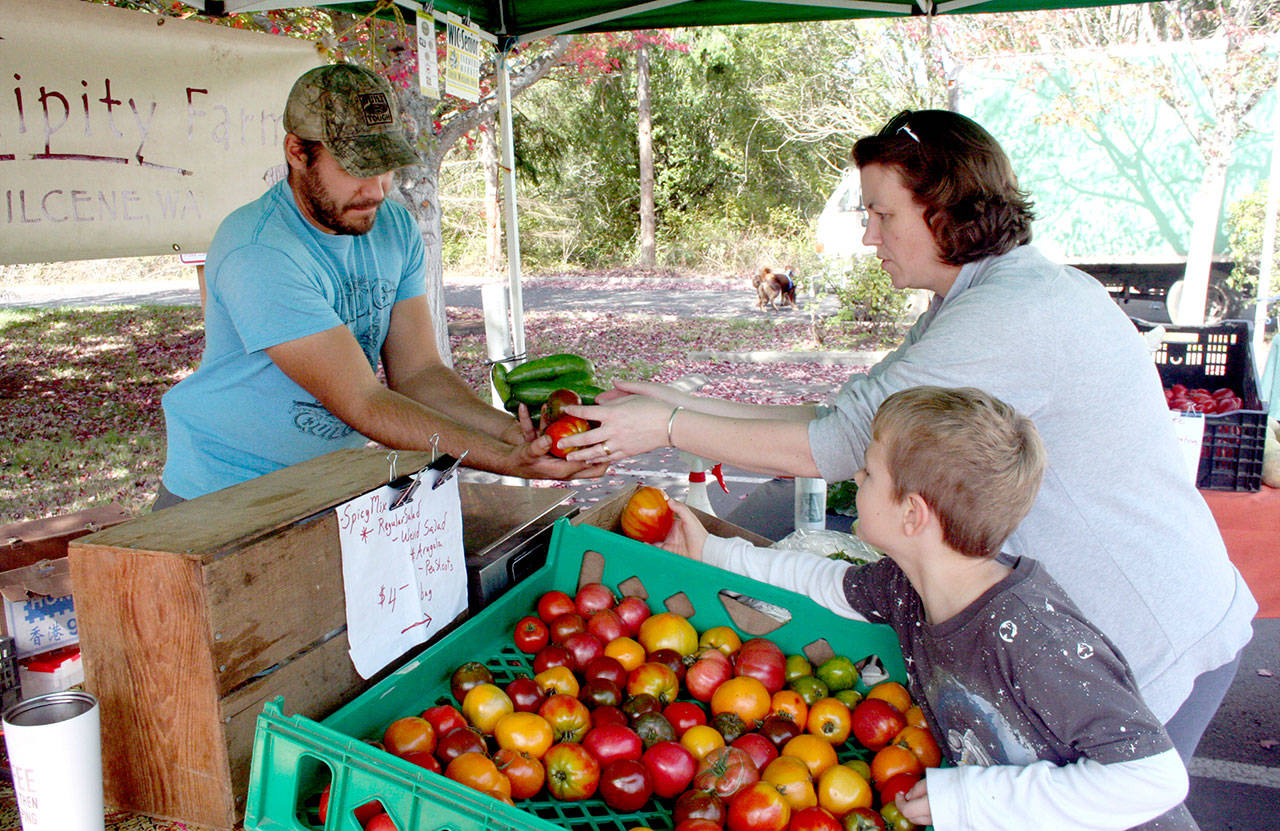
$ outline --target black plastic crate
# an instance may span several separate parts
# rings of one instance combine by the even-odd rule
[[[1205,416],[1205,427],[1196,487],[1209,490],[1256,491],[1260,490],[1267,421],[1267,403],[1261,399],[1252,348],[1252,324],[1247,321],[1229,320],[1213,325],[1198,327],[1163,324],[1165,332],[1154,359],[1165,387],[1181,384],[1191,389],[1202,388],[1212,391],[1222,387],[1229,387],[1243,400],[1244,408],[1227,414]],[[1143,332],[1151,331],[1157,324],[1134,319],[1134,324]]]

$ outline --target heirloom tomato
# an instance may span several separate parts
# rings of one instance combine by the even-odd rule
[[[818,778],[816,785],[818,804],[830,811],[837,817],[841,817],[856,808],[872,806],[873,797],[870,783],[857,772],[844,764],[837,764],[824,771]]]
[[[476,730],[469,726],[454,729],[438,739],[436,750],[436,755],[442,764],[446,765],[459,756],[469,752],[486,752],[485,738]]]
[[[402,756],[411,752],[433,752],[438,741],[435,729],[431,722],[419,716],[409,716],[395,720],[386,728],[382,741],[386,750],[396,756]]]
[[[814,782],[807,765],[798,757],[783,755],[770,762],[761,773],[761,780],[776,788],[793,810],[798,810],[818,804]]]
[[[541,758],[553,743],[554,735],[550,725],[542,716],[529,712],[514,712],[500,717],[494,729],[494,737],[499,748],[525,752],[536,758]]]
[[[353,813],[358,823],[363,827],[374,816],[385,812],[381,802],[374,800],[354,809]],[[330,796],[330,785],[326,785],[320,796],[318,811],[321,824],[325,823],[327,819],[328,804]]]
[[[605,706],[616,707],[621,704],[623,696],[622,691],[618,684],[611,680],[601,677],[597,677],[584,682],[578,694],[579,699],[593,709]]]
[[[451,695],[460,705],[471,688],[484,683],[492,684],[494,679],[492,672],[484,664],[474,661],[464,663],[455,669],[450,678]]]
[[[374,815],[363,825],[364,831],[400,831],[388,813],[383,812]]]
[[[599,582],[585,583],[579,588],[574,598],[576,610],[585,617],[589,618],[597,612],[613,608],[616,603],[616,599],[611,589]]]
[[[706,712],[699,706],[691,702],[683,701],[677,701],[669,704],[662,711],[675,730],[678,738],[682,736],[687,730],[695,726],[707,724]]]
[[[711,647],[716,649],[729,658],[738,651],[742,644],[742,640],[735,630],[728,626],[716,626],[705,630],[700,637],[698,643],[699,647]]]
[[[630,759],[638,761],[643,755],[644,745],[639,734],[626,725],[606,724],[591,729],[584,737],[581,743],[601,765],[620,759]]]
[[[536,713],[547,696],[536,680],[525,675],[521,675],[510,681],[504,689],[511,701],[516,712],[523,712]]]
[[[625,636],[629,631],[619,615],[612,609],[603,609],[591,614],[588,618],[587,627],[587,632],[600,639],[602,643],[606,644],[618,638]]]
[[[662,612],[645,619],[640,626],[638,639],[648,654],[660,649],[670,649],[682,656],[692,655],[697,647],[697,632],[687,618],[671,612]]]
[[[700,725],[689,728],[678,740],[699,762],[711,752],[725,746],[725,741],[720,732],[708,725]]]
[[[733,740],[731,745],[747,752],[758,770],[763,770],[771,761],[779,756],[779,752],[776,746],[767,738],[758,733],[754,732],[745,734]]]
[[[687,789],[695,774],[698,763],[685,747],[674,741],[659,742],[647,749],[642,757],[642,762],[650,772],[653,781],[654,793],[665,799],[672,799]]]
[[[565,458],[571,449],[560,447],[560,440],[568,436],[585,432],[592,428],[587,420],[574,416],[562,415],[548,425],[545,434],[552,438],[551,454],[560,458]]]
[[[436,732],[437,737],[441,737],[455,728],[465,726],[466,724],[465,718],[459,710],[451,705],[444,704],[430,707],[422,712],[420,716],[431,722]]]
[[[653,790],[651,775],[646,767],[640,761],[632,759],[617,759],[602,766],[598,791],[600,796],[608,807],[614,810],[628,813],[640,810],[648,801]]]
[[[677,678],[677,682],[683,681],[687,668],[684,662],[686,657],[669,648],[660,648],[648,653],[646,662],[660,663],[670,668]]]
[[[808,706],[803,697],[796,691],[789,689],[784,689],[773,694],[770,705],[770,715],[780,715],[792,721],[803,728],[807,724],[808,712]]]
[[[726,820],[726,825],[729,831],[781,831],[788,826],[791,814],[790,806],[778,791],[771,785],[761,782],[756,782],[737,792],[729,802]]]
[[[493,759],[499,770],[507,777],[511,784],[511,796],[515,799],[528,799],[538,794],[541,790],[545,781],[545,769],[540,760],[529,753],[512,749],[502,748],[494,754]]]
[[[723,823],[719,823],[705,818],[689,818],[675,825],[673,831],[723,831]]]
[[[599,764],[581,744],[570,742],[563,742],[550,748],[542,760],[546,771],[546,786],[553,797],[562,801],[575,801],[587,799],[595,794],[599,784],[601,769]]]
[[[599,679],[609,680],[621,687],[625,686],[629,671],[615,658],[607,655],[601,655],[588,662],[583,668],[582,672],[583,680],[588,681]]]
[[[552,643],[548,645],[534,655],[532,665],[535,673],[541,673],[548,669],[559,666],[572,669],[572,655],[562,645]]]
[[[614,610],[622,621],[629,637],[635,637],[643,621],[651,615],[651,611],[644,599],[633,595],[628,595],[620,600]]]
[[[580,742],[591,728],[591,718],[587,706],[573,696],[562,694],[556,694],[549,697],[540,709],[538,714],[548,721],[558,742]]]
[[[834,744],[843,744],[849,737],[851,730],[851,711],[845,704],[834,698],[822,698],[810,707],[805,727],[809,732],[826,739]]]
[[[462,712],[470,724],[485,734],[492,735],[498,720],[507,714],[514,712],[514,704],[502,689],[492,683],[475,686],[467,692],[462,704]]]
[[[629,725],[629,720],[626,714],[619,707],[613,706],[600,706],[591,710],[591,718],[592,728],[598,727],[608,724],[615,724],[625,726]]]
[[[745,641],[734,656],[734,667],[736,675],[756,678],[764,685],[770,695],[782,689],[786,685],[785,676],[786,659],[781,649],[771,641],[757,637]]]
[[[876,811],[868,807],[854,809],[844,817],[844,825],[845,831],[886,831],[885,819]]]
[[[848,657],[836,655],[826,660],[818,667],[814,674],[826,684],[831,693],[853,688],[858,680],[858,672],[853,662]]]
[[[894,775],[882,783],[877,783],[877,788],[882,804],[891,804],[899,794],[906,794],[920,779],[922,774],[904,773]]]
[[[789,831],[843,831],[843,826],[828,810],[820,806],[812,806],[793,813],[788,826]]]
[[[599,638],[584,631],[569,635],[562,644],[569,652],[573,660],[573,669],[580,672],[594,659],[604,655],[604,644]]]
[[[703,648],[690,658],[694,661],[687,667],[684,683],[691,696],[701,702],[709,702],[716,689],[733,675],[732,664],[719,650],[712,648]]]
[[[910,694],[906,687],[900,683],[892,681],[884,681],[871,688],[866,695],[866,699],[881,699],[893,706],[900,713],[905,713],[912,705]]]
[[[626,536],[647,543],[659,542],[666,538],[674,521],[674,516],[669,506],[668,498],[662,490],[649,486],[640,486],[624,507],[620,519],[621,529]]]
[[[661,705],[675,701],[679,692],[679,683],[675,673],[668,665],[654,662],[646,662],[629,673],[625,692],[631,697],[643,694],[651,694]]]
[[[606,643],[604,654],[616,660],[629,672],[645,661],[646,655],[644,647],[631,637],[621,637]]]
[[[699,819],[708,820],[715,823],[717,827],[721,826],[725,820],[727,805],[723,798],[711,792],[696,790],[689,790],[684,792],[677,798],[672,814],[672,821],[677,828],[684,820]]]
[[[771,697],[765,686],[756,677],[740,676],[727,680],[715,689],[710,701],[710,708],[713,716],[728,712],[735,714],[740,718],[748,730],[752,728],[769,713]]]
[[[852,709],[852,732],[859,742],[872,751],[878,751],[890,743],[906,725],[904,717],[893,705],[880,698],[868,697]]]
[[[445,770],[445,776],[471,788],[484,791],[491,790],[511,796],[511,781],[499,771],[495,762],[483,752],[467,752],[450,761]]]
[[[809,769],[812,778],[817,779],[823,772],[837,763],[837,754],[832,745],[826,740],[811,734],[803,733],[788,741],[781,750],[781,756],[796,756],[803,761]]]
[[[770,741],[777,747],[781,748],[788,741],[803,732],[800,726],[785,715],[773,714],[766,717],[761,723],[758,732]]]
[[[631,726],[641,738],[646,748],[664,741],[673,741],[677,738],[674,730],[667,718],[657,711],[640,714],[631,721]]]
[[[880,812],[885,821],[887,831],[914,831],[919,827],[905,817],[894,802],[888,802],[881,807]]]
[[[586,632],[586,619],[575,611],[558,616],[548,623],[550,641],[554,644],[564,645],[567,638],[573,634]]]
[[[941,761],[941,753],[940,748],[930,731],[924,728],[908,724],[893,740],[892,744],[910,750],[920,761],[923,767],[937,767]]]
[[[424,752],[410,752],[401,757],[406,761],[437,773],[443,773],[442,767],[437,759],[433,754]]]
[[[536,616],[530,615],[521,619],[516,623],[513,640],[518,649],[527,654],[534,654],[546,646],[549,640],[549,630],[546,623]]]
[[[576,611],[576,605],[572,597],[562,590],[549,590],[540,596],[537,603],[537,615],[545,622],[549,623],[560,615]]]
[[[700,760],[693,781],[693,788],[715,792],[727,800],[747,786],[759,780],[759,773],[749,755],[743,750],[729,746],[713,749]]]

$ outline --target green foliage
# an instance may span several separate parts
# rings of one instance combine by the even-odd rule
[[[864,256],[831,260],[826,273],[827,285],[840,301],[841,310],[838,315],[840,320],[885,323],[899,322],[906,310],[909,292],[895,288],[890,278],[872,256]]]
[[[1227,208],[1228,245],[1229,255],[1235,264],[1228,283],[1234,290],[1252,298],[1257,288],[1263,245],[1267,183],[1263,182],[1257,190]],[[1277,294],[1277,277],[1280,273],[1280,246],[1273,252],[1272,273],[1272,284],[1264,290],[1263,294],[1269,297]]]

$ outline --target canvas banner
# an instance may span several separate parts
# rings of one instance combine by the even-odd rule
[[[0,0],[0,76],[6,80],[0,93],[0,264],[205,251],[219,222],[233,209],[256,198],[283,173],[282,114],[289,89],[300,74],[323,62],[314,45],[299,40],[71,0]]]

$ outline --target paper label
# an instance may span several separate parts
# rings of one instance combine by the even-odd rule
[[[1194,486],[1197,479],[1203,441],[1205,422],[1203,414],[1170,410],[1170,414],[1174,427],[1179,447],[1186,463],[1190,479]]]
[[[79,639],[76,615],[72,595],[60,597],[35,597],[29,600],[14,602],[7,599],[3,601],[6,623],[10,637],[14,640],[15,652],[18,657],[24,657],[77,643]]]
[[[467,607],[467,587],[462,528],[462,515],[457,476],[451,476],[437,488],[440,471],[425,470],[418,474],[423,480],[408,503],[392,510],[391,506],[403,490],[387,485],[337,507],[347,614],[350,655],[358,673],[366,679],[452,622]]]

